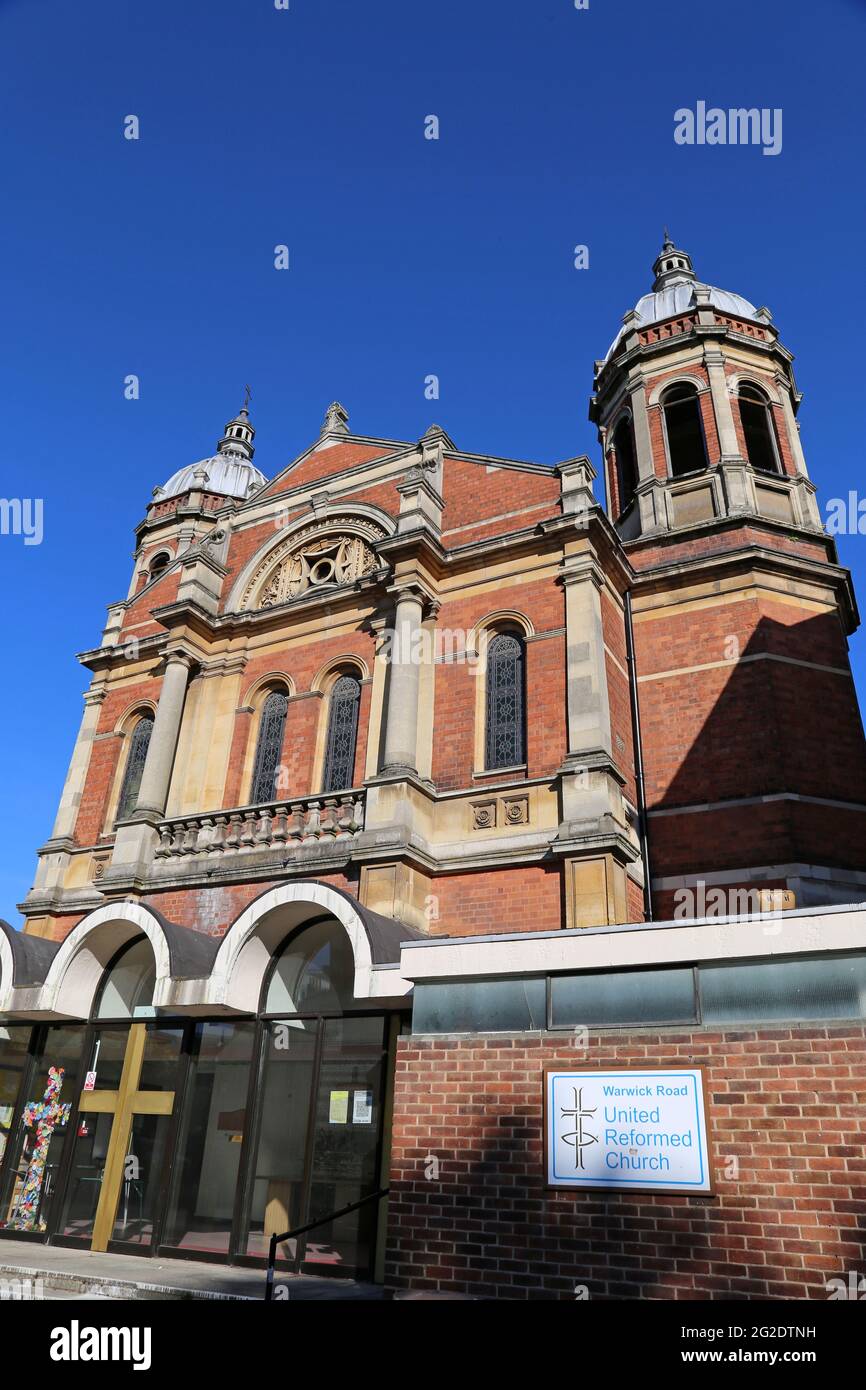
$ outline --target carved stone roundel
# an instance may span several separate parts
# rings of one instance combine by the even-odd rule
[[[339,528],[339,519],[334,519],[323,533],[323,527],[313,525],[295,534],[269,554],[257,568],[248,585],[241,606],[243,610],[262,609],[279,605],[312,590],[332,588],[352,583],[381,566],[363,535],[347,534]],[[352,531],[361,531],[373,543],[385,535],[385,530],[367,519],[357,521],[352,518]]]

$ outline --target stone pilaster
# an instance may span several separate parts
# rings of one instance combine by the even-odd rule
[[[164,816],[192,660],[184,652],[174,651],[167,655],[161,691],[136,805],[129,819],[117,826],[111,863],[100,884],[104,890],[139,887],[146,876],[158,843],[157,825]]]

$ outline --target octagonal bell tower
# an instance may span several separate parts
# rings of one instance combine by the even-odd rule
[[[790,352],[783,346],[768,310],[697,279],[691,256],[666,236],[653,266],[654,284],[627,314],[603,361],[596,362],[590,417],[597,424],[603,455],[607,508],[634,575],[629,599],[639,728],[645,773],[644,816],[655,915],[703,915],[710,892],[734,916],[742,913],[742,892],[784,891],[797,906],[862,901],[866,895],[866,748],[848,654],[848,638],[859,622],[851,581],[823,527],[795,422],[799,401]]]
[[[596,362],[590,417],[597,425],[603,452],[608,512],[623,539],[668,532],[729,517],[761,516],[811,531],[822,529],[812,486],[808,476],[795,416],[800,400],[792,372],[792,356],[781,343],[767,308],[756,308],[741,295],[698,281],[689,253],[675,246],[668,234],[654,264],[652,289],[629,311],[604,360]]]

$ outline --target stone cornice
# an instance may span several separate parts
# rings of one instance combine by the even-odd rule
[[[833,589],[846,619],[846,633],[851,634],[859,625],[859,615],[849,570],[834,563],[791,554],[752,543],[747,543],[734,550],[719,550],[704,556],[694,556],[657,564],[650,569],[637,572],[633,588],[636,596],[690,583],[710,574],[715,578],[720,572],[741,573],[749,568],[789,575],[824,583]],[[649,540],[646,545],[682,540],[674,533],[664,533]],[[744,526],[744,518],[731,518],[729,525]],[[791,528],[780,525],[777,530],[790,532]],[[802,533],[804,538],[815,539],[810,533]]]

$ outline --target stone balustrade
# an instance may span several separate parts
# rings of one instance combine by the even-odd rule
[[[285,800],[254,806],[172,818],[159,824],[160,842],[155,852],[157,858],[165,859],[191,855],[213,855],[351,839],[364,828],[364,791],[351,790],[343,793],[323,794],[298,800]]]

